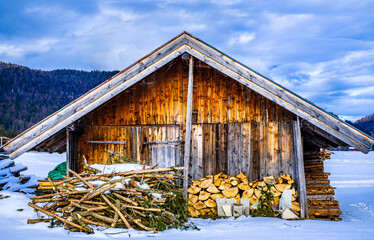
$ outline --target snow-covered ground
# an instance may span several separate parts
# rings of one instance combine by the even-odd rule
[[[341,216],[343,220],[339,222],[312,220],[288,221],[280,219],[244,217],[215,220],[203,219],[191,219],[199,227],[200,231],[195,230],[183,231],[173,229],[157,233],[140,232],[132,230],[120,229],[108,229],[101,231],[97,231],[92,235],[87,235],[83,233],[70,233],[60,227],[51,229],[46,222],[30,225],[26,224],[27,218],[36,218],[36,213],[27,204],[29,196],[23,194],[10,192],[0,192],[1,195],[11,197],[0,200],[0,239],[93,239],[132,238],[145,239],[151,237],[158,239],[299,239],[374,239],[374,151],[366,155],[359,152],[333,152],[332,159],[325,162],[326,172],[331,172],[330,180],[333,186],[337,187],[335,197],[340,203],[340,207],[343,212]],[[45,177],[49,171],[65,159],[65,154],[51,154],[28,152],[15,160],[29,167],[29,169],[25,174],[32,174]],[[18,212],[17,209],[24,209]]]

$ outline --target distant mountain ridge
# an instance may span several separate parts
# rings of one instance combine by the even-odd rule
[[[60,69],[60,70],[47,71],[31,69],[27,67],[15,64],[0,61],[0,136],[4,136],[13,137],[67,104],[117,73],[118,71],[87,71]]]

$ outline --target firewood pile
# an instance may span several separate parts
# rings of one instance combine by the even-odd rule
[[[320,151],[318,152],[306,152],[304,155],[304,162],[305,172],[306,186],[308,202],[308,210],[310,216],[318,217],[337,218],[341,213],[339,206],[339,202],[334,199],[335,188],[331,186],[328,177],[331,173],[324,173],[324,161],[331,158],[331,151]]]
[[[8,157],[8,155],[4,152],[0,152],[0,191],[3,190],[14,191],[26,193],[33,193],[38,184],[35,176],[31,175],[25,175],[21,173],[27,169],[27,167],[20,163],[16,163]]]
[[[186,222],[188,218],[187,203],[183,195],[183,190],[179,187],[178,182],[182,176],[178,174],[177,170],[183,170],[183,167],[174,168],[156,169],[152,169],[133,171],[110,174],[95,175],[83,173],[79,174],[69,170],[74,176],[64,181],[51,181],[51,183],[54,193],[33,197],[28,205],[36,210],[38,214],[38,219],[29,219],[27,223],[50,222],[52,226],[58,226],[62,225],[67,229],[71,231],[80,231],[88,233],[93,233],[95,227],[133,228],[138,230],[155,231],[162,230],[173,227],[187,227]]]
[[[270,189],[271,193],[273,194],[274,200],[273,204],[279,205],[279,200],[284,190],[292,189],[292,209],[296,212],[300,212],[300,207],[298,202],[296,201],[297,197],[297,191],[295,190],[294,181],[288,173],[276,179],[272,176],[264,177],[262,182],[258,180],[254,181],[248,181],[247,177],[242,173],[241,173],[235,177],[220,173],[213,176],[209,176],[192,182],[192,186],[188,190],[189,211],[191,216],[194,217],[209,215],[217,215],[217,210],[216,199],[250,199],[250,205],[255,204],[260,198],[262,194],[262,190]]]

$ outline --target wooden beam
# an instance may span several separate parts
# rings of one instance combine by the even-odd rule
[[[74,176],[68,170],[70,169],[77,173],[78,169],[78,139],[79,133],[77,132],[71,131],[71,130],[67,128],[66,131],[66,165],[67,171],[66,175],[69,176]]]
[[[192,111],[193,89],[193,69],[194,61],[193,56],[190,56],[189,61],[189,65],[188,86],[187,100],[186,119],[186,124],[185,141],[184,162],[184,180],[183,184],[184,190],[185,195],[187,196],[188,183],[189,165],[191,146],[192,121]]]
[[[293,122],[293,131],[294,149],[296,165],[296,175],[295,177],[297,190],[299,194],[299,199],[301,211],[300,212],[300,217],[302,218],[306,218],[309,216],[308,213],[308,209],[307,194],[306,187],[305,174],[304,165],[303,154],[302,141],[299,116],[298,118],[297,116],[297,120]]]

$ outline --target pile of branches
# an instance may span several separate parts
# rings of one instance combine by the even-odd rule
[[[182,177],[176,172],[184,168],[175,168],[151,169],[125,172],[108,175],[77,174],[73,170],[68,170],[75,176],[64,181],[50,181],[54,193],[33,197],[28,205],[36,210],[38,214],[38,219],[29,219],[27,223],[50,222],[52,227],[62,225],[70,231],[80,231],[88,233],[94,233],[93,227],[133,228],[137,230],[156,231],[164,230],[168,228],[185,228],[194,227],[187,223],[188,218],[187,201],[178,183]]]

